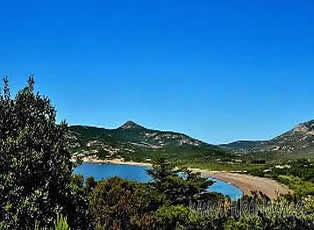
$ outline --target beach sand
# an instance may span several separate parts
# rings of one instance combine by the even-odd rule
[[[210,176],[214,178],[228,182],[238,187],[242,190],[245,195],[249,195],[253,192],[261,192],[268,196],[269,198],[274,199],[278,198],[279,194],[284,194],[293,193],[289,188],[285,186],[280,184],[272,179],[253,176],[248,175],[244,174],[231,173],[227,172],[205,172],[205,175]]]

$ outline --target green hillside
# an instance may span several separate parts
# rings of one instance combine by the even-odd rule
[[[184,134],[174,132],[154,130],[145,128],[131,121],[129,121],[117,129],[108,129],[85,126],[73,126],[69,127],[69,139],[71,143],[71,150],[74,155],[85,156],[92,156],[100,159],[123,158],[126,160],[132,160],[141,161],[150,159],[159,154],[167,157],[170,159],[209,159],[228,155],[218,147],[190,137]]]

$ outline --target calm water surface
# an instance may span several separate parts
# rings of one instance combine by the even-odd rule
[[[116,176],[126,179],[144,183],[150,181],[151,177],[146,173],[146,167],[134,166],[130,165],[108,164],[83,163],[82,165],[75,169],[75,173],[81,174],[85,177],[92,176],[97,180],[105,179]],[[240,189],[226,182],[212,178],[210,179],[216,181],[215,185],[210,186],[208,190],[212,192],[218,192],[230,196],[232,200],[236,200],[242,197],[243,193]]]

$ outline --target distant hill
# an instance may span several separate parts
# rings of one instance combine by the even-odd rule
[[[190,159],[201,158],[203,159],[227,155],[220,148],[190,137],[184,134],[173,132],[148,129],[131,121],[129,121],[117,129],[109,129],[86,126],[69,126],[69,138],[71,145],[71,150],[73,154],[83,156],[92,155],[101,159],[116,158],[123,158],[127,160],[145,160],[153,158],[157,154],[163,155],[170,158],[177,159]]]
[[[314,157],[314,120],[312,120],[307,122],[299,124],[293,129],[273,139],[266,141],[238,141],[228,144],[220,145],[220,147],[227,151],[234,153],[241,154],[269,153],[273,153],[295,157],[302,157],[307,156]]]

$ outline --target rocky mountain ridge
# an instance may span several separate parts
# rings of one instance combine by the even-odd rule
[[[271,153],[273,152],[285,154],[291,154],[306,153],[309,155],[314,155],[314,120],[313,120],[298,124],[295,128],[281,135],[270,140],[262,141],[238,141],[228,144],[221,145],[219,146],[227,151],[231,151],[232,153],[245,154],[259,153],[266,152]]]

